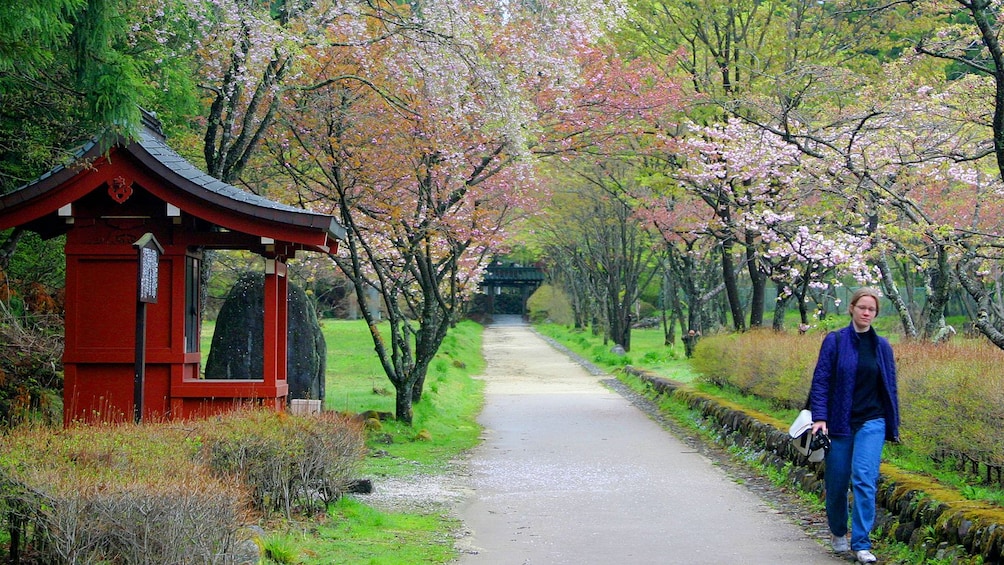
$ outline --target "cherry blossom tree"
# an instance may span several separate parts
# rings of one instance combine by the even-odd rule
[[[413,403],[419,401],[430,362],[476,286],[492,254],[501,250],[508,228],[524,211],[535,209],[542,192],[534,170],[533,148],[544,138],[550,116],[533,102],[539,99],[554,100],[578,82],[575,54],[600,30],[594,26],[605,18],[585,21],[568,6],[553,6],[546,13],[449,3],[423,3],[413,22],[424,31],[402,31],[379,41],[336,52],[318,46],[308,73],[319,87],[290,96],[294,110],[287,115],[288,136],[273,145],[287,175],[294,180],[305,205],[337,214],[348,231],[343,253],[332,258],[353,282],[360,297],[371,289],[380,295],[389,326],[389,345],[378,328],[379,314],[360,301],[360,310],[372,329],[375,348],[396,391],[396,417],[410,423]],[[366,81],[329,81],[329,77],[366,76]],[[588,14],[601,15],[596,5],[581,4]],[[549,51],[539,46],[545,38],[552,43]]]
[[[722,127],[691,127],[692,133],[676,143],[676,153],[684,164],[674,173],[681,186],[707,206],[711,214],[701,230],[715,237],[720,254],[722,273],[734,325],[737,330],[745,329],[745,317],[739,296],[734,249],[737,244],[745,247],[745,257],[742,261],[752,282],[753,293],[750,302],[750,326],[756,327],[762,325],[764,289],[768,274],[763,247],[762,231],[766,224],[761,219],[791,205],[797,198],[796,192],[798,151],[777,138],[734,119]]]
[[[986,107],[975,102],[985,85],[969,76],[955,81],[931,80],[945,70],[914,56],[885,65],[879,75],[860,73],[851,68],[806,68],[813,77],[800,92],[794,105],[790,97],[751,96],[746,102],[755,105],[757,111],[742,113],[745,119],[799,148],[804,156],[799,169],[812,178],[818,193],[826,194],[831,206],[844,211],[840,229],[849,235],[869,240],[868,260],[879,270],[883,288],[899,313],[906,335],[938,340],[951,330],[945,326],[944,311],[955,287],[952,270],[953,254],[962,233],[940,218],[933,200],[922,196],[936,187],[956,187],[946,181],[944,170],[949,163],[977,162],[987,151],[986,138],[979,133]],[[922,312],[914,309],[911,298],[913,286],[924,286],[927,298]],[[908,282],[903,292],[897,279]],[[909,282],[919,276],[919,284]]]
[[[720,260],[716,258],[714,239],[705,229],[706,222],[705,218],[711,215],[704,203],[680,190],[674,191],[664,187],[654,191],[650,185],[639,190],[637,196],[639,205],[636,211],[638,217],[651,224],[661,239],[665,252],[664,268],[666,277],[673,281],[682,295],[687,308],[687,319],[681,330],[684,334],[691,329],[702,333],[717,325],[708,307],[709,303],[724,290],[721,273]],[[670,328],[666,328],[667,344],[672,344]],[[673,297],[669,297],[668,303],[673,307]]]
[[[957,75],[967,74],[982,80],[983,84],[970,91],[977,93],[968,107],[976,112],[989,114],[989,119],[982,118],[981,122],[991,124],[985,142],[977,145],[968,151],[969,155],[985,150],[994,156],[996,173],[1000,180],[1004,180],[1004,49],[1000,43],[1001,21],[1001,7],[999,3],[980,0],[957,0],[953,2],[926,1],[913,3],[915,10],[920,14],[933,17],[942,24],[920,38],[915,45],[916,52],[948,62],[951,70]],[[1004,348],[1004,299],[994,289],[999,287],[999,278],[993,275],[994,269],[987,267],[998,257],[996,240],[1001,231],[974,231],[975,238],[965,241],[962,258],[956,265],[956,273],[964,289],[978,305],[974,322],[977,328],[999,347]],[[989,188],[992,194],[997,189]]]

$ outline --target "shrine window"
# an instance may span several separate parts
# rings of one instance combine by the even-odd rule
[[[200,295],[200,262],[198,258],[191,256],[186,256],[185,269],[185,352],[200,352],[201,320]]]

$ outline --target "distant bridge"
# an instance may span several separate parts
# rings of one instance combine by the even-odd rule
[[[545,274],[542,269],[532,266],[525,266],[515,263],[497,261],[488,266],[484,279],[480,285],[483,293],[488,297],[488,314],[526,314],[526,304],[529,297],[545,280]]]

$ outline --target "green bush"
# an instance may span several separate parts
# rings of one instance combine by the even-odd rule
[[[643,300],[640,300],[638,304],[638,315],[639,319],[644,319],[653,317],[658,314],[658,310],[655,306],[650,303]]]
[[[527,308],[530,319],[535,323],[550,322],[563,325],[569,325],[574,322],[571,305],[566,295],[562,290],[550,285],[544,284],[537,289],[527,300]]]

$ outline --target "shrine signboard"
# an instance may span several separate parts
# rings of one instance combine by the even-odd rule
[[[152,233],[146,233],[132,245],[138,249],[138,269],[136,331],[134,397],[134,420],[137,424],[142,421],[143,407],[143,394],[145,377],[146,343],[146,304],[157,302],[159,270],[159,260],[164,251],[160,244]]]

